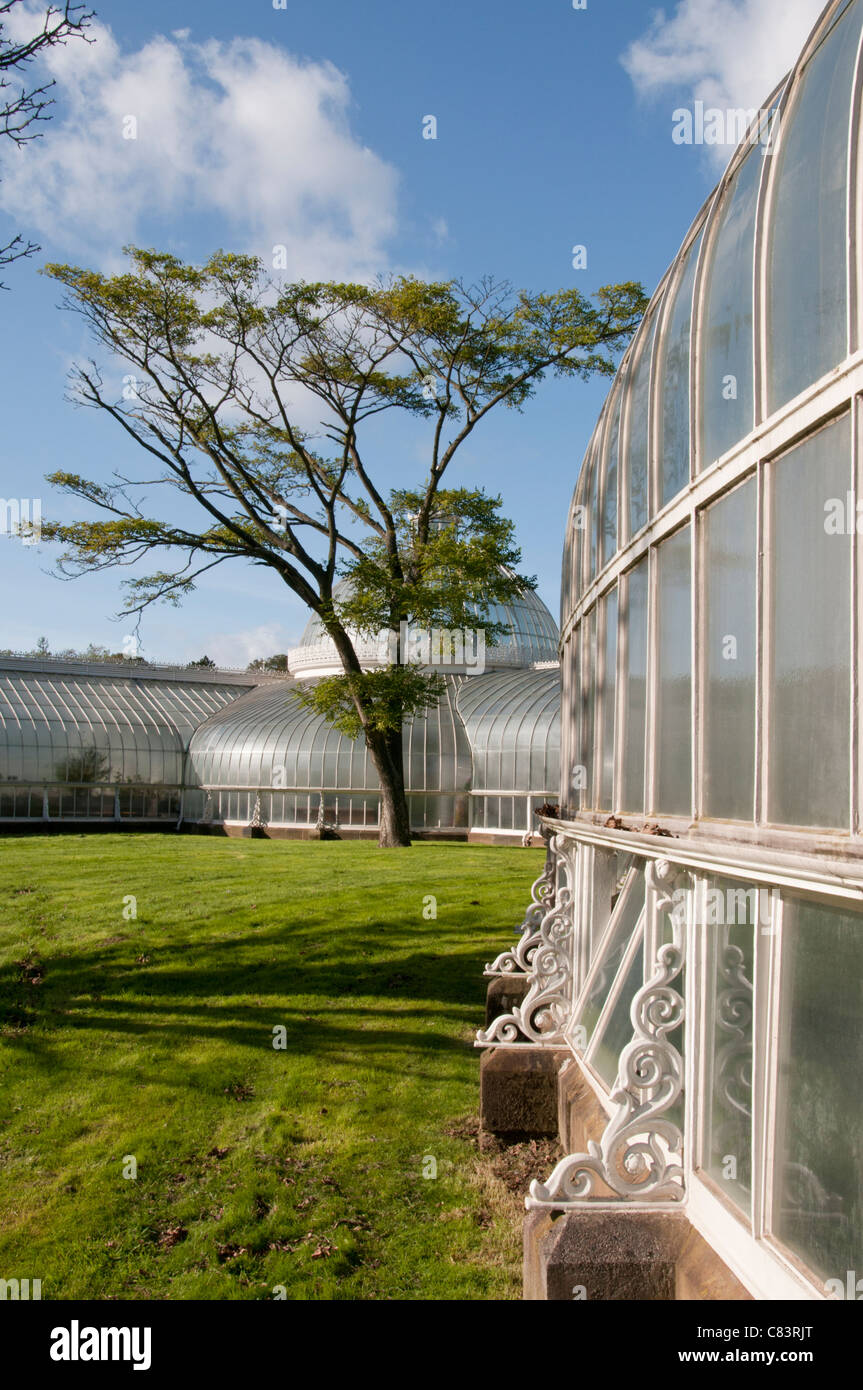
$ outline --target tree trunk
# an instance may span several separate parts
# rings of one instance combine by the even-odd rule
[[[387,733],[369,728],[367,714],[360,699],[354,694],[355,705],[363,727],[365,740],[380,781],[379,847],[407,847],[411,846],[410,819],[404,784],[404,766],[402,729]],[[335,643],[346,675],[360,675],[361,668],[350,638],[343,628],[337,623],[326,628]]]
[[[411,845],[410,817],[404,784],[404,774],[402,734],[400,730],[392,734],[366,733],[367,744],[380,781],[380,801],[379,846],[384,848],[397,847],[407,847]]]

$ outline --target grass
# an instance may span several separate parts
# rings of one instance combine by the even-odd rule
[[[542,863],[539,850],[425,844],[387,853],[368,843],[244,841],[189,837],[101,835],[5,840],[0,850],[0,1278],[41,1278],[43,1299],[506,1299],[520,1296],[520,1202],[466,1138],[478,1104],[478,1054],[470,1044],[482,1019],[484,962],[510,942]],[[422,915],[429,897],[436,898],[437,920]]]

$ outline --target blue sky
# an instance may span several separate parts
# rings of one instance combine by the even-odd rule
[[[637,0],[591,0],[577,11],[570,0],[439,0],[433,5],[408,5],[402,0],[288,0],[284,10],[267,0],[147,0],[101,0],[94,45],[71,44],[50,59],[57,103],[43,139],[21,150],[0,150],[0,242],[19,230],[43,246],[36,258],[8,268],[0,309],[2,408],[0,495],[42,498],[43,514],[71,519],[76,503],[51,491],[43,476],[58,467],[106,481],[114,468],[133,475],[143,462],[108,419],[64,401],[66,371],[92,350],[79,319],[58,309],[58,289],[36,271],[49,259],[115,269],[123,243],[154,245],[194,261],[220,246],[270,255],[273,244],[286,244],[295,278],[363,277],[399,269],[437,278],[494,275],[535,291],[639,279],[652,291],[731,151],[674,144],[672,111],[696,100],[757,107],[789,65],[821,10],[820,0],[687,0],[657,12]],[[560,555],[568,502],[607,382],[543,385],[522,416],[506,411],[479,432],[451,480],[498,491],[517,526],[525,571],[538,574],[540,592],[557,617]],[[295,644],[307,619],[302,605],[276,578],[236,561],[207,576],[181,610],[154,607],[142,620],[143,651],[152,658],[187,660],[203,653],[232,666]],[[117,650],[131,623],[114,620],[122,599],[116,573],[63,582],[51,576],[52,552],[0,537],[3,593],[0,647],[30,648],[43,633],[54,649],[96,642]],[[421,439],[403,430],[380,438],[379,472],[394,483],[417,479],[423,471]],[[571,267],[576,243],[588,248],[587,270]],[[122,140],[122,120],[135,114],[138,139]],[[437,140],[421,137],[426,115],[437,117]]]

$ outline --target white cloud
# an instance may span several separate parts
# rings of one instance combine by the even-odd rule
[[[229,239],[233,248],[254,250],[269,260],[274,246],[285,246],[289,277],[372,276],[390,263],[386,246],[396,227],[397,171],[357,139],[350,127],[351,95],[347,77],[329,62],[300,61],[278,46],[251,39],[191,43],[182,31],[152,39],[136,52],[123,53],[106,25],[93,25],[96,42],[88,47],[77,40],[44,56],[44,67],[57,83],[58,109],[42,140],[7,153],[0,174],[0,205],[27,233],[41,235],[54,247],[112,263],[123,243],[138,240],[142,225],[160,221],[173,247],[192,236],[187,218],[213,218],[212,248]],[[138,138],[124,138],[124,121],[134,116]],[[23,11],[16,11],[17,24],[23,28]]]
[[[252,660],[269,657],[277,653],[285,653],[290,645],[283,628],[277,624],[265,624],[252,629],[233,633],[229,632],[208,633],[194,639],[191,644],[187,641],[186,659],[198,659],[204,651],[219,667],[245,669]]]
[[[681,0],[670,17],[662,10],[655,12],[646,34],[632,43],[621,59],[639,95],[654,96],[669,92],[687,92],[710,107],[759,109],[794,62],[823,8],[824,0]],[[728,149],[719,151],[719,159],[727,159]]]

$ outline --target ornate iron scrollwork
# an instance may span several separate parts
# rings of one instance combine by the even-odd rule
[[[549,840],[543,872],[531,887],[531,902],[520,927],[515,929],[521,935],[516,947],[501,953],[492,963],[485,965],[484,976],[490,977],[531,974],[534,956],[541,942],[540,929],[543,918],[554,904],[557,872],[557,858]]]
[[[683,1090],[683,1060],[669,1036],[683,1023],[685,1008],[682,995],[674,986],[684,968],[686,921],[677,892],[685,878],[677,867],[664,860],[646,866],[645,879],[656,894],[657,911],[667,913],[672,929],[672,943],[662,944],[657,953],[657,967],[651,979],[637,992],[629,1010],[635,1036],[621,1052],[616,1083],[610,1099],[615,1109],[599,1143],[590,1142],[586,1153],[568,1156],[558,1163],[546,1183],[532,1182],[526,1206],[565,1209],[608,1198],[596,1191],[598,1183],[611,1191],[611,1200],[650,1201],[679,1201],[684,1197],[683,1134],[668,1114]]]
[[[563,851],[563,837],[553,836],[549,845],[550,866],[534,887],[547,881],[551,889],[528,912],[537,907],[542,914],[533,942],[526,942],[524,935],[519,945],[529,963],[526,973],[531,982],[521,1005],[495,1019],[489,1028],[478,1033],[475,1045],[485,1047],[521,1045],[547,1046],[560,1045],[571,1009],[573,912],[572,881],[569,859]]]
[[[721,930],[717,956],[718,988],[715,1019],[717,1034],[723,1041],[716,1054],[714,1064],[714,1097],[727,1118],[715,1126],[712,1138],[713,1147],[720,1155],[727,1150],[746,1151],[746,1143],[740,1144],[741,1136],[748,1134],[752,1108],[752,1046],[753,986],[746,974],[744,953],[738,946],[728,943],[729,928],[725,926]]]

